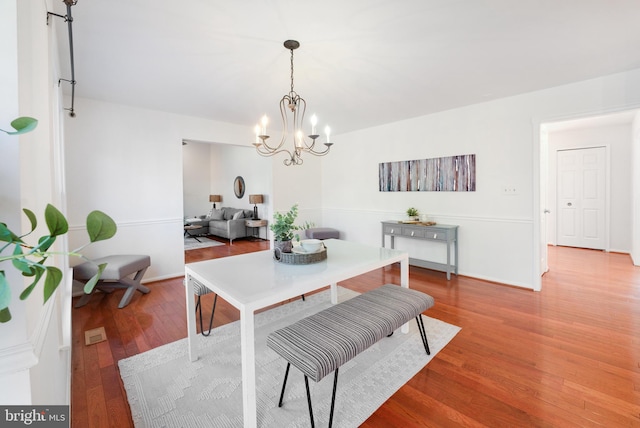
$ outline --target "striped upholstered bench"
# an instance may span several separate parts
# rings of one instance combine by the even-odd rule
[[[309,387],[308,378],[318,382],[331,372],[335,372],[329,423],[330,428],[332,423],[339,367],[381,339],[390,335],[398,328],[412,319],[416,319],[426,353],[430,354],[421,314],[434,305],[434,300],[431,296],[417,291],[391,284],[387,284],[380,287],[328,308],[269,334],[267,338],[267,346],[288,361],[278,407],[282,405],[289,369],[292,364],[303,373],[312,428],[314,423]]]

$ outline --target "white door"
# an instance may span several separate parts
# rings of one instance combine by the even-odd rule
[[[606,151],[604,147],[567,150],[558,150],[557,155],[557,245],[597,249],[605,249],[606,243],[605,235],[606,189],[605,175],[606,163]]]

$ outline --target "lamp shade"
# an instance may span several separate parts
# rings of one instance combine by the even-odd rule
[[[263,196],[262,194],[259,194],[255,195],[249,195],[249,202],[252,204],[262,204],[263,202]]]
[[[210,195],[209,200],[211,202],[221,202],[222,200],[222,199],[221,195]]]

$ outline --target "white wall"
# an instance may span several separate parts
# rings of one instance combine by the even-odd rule
[[[12,298],[9,307],[13,318],[8,324],[0,324],[0,337],[4,338],[0,350],[0,361],[4,370],[0,370],[0,381],[4,385],[15,385],[11,388],[4,388],[0,395],[0,403],[30,403],[29,365],[34,363],[31,348],[28,343],[27,322],[24,303],[17,298],[22,288],[21,275],[13,269],[5,267],[4,262],[2,267],[11,286]],[[0,128],[7,130],[11,128],[9,124],[11,120],[19,116],[18,89],[18,59],[17,8],[17,0],[0,2],[0,61],[3,65],[0,69],[0,91],[3,95],[0,104]],[[3,161],[3,166],[0,170],[0,216],[11,230],[20,230],[20,197],[19,138],[0,133],[0,157]],[[33,360],[23,366],[22,360],[31,355]]]
[[[323,222],[340,229],[345,238],[376,245],[380,243],[380,221],[404,218],[406,208],[414,206],[440,223],[459,225],[460,267],[461,274],[534,289],[539,287],[540,216],[539,187],[539,124],[551,118],[567,118],[633,108],[640,106],[640,70],[628,72],[456,109],[336,136],[332,154],[326,157],[322,165]],[[378,163],[382,162],[436,157],[476,153],[477,169],[477,192],[378,192]],[[443,257],[442,250],[432,245],[405,240],[398,242],[398,246],[408,250],[414,258]],[[505,196],[504,187],[516,188],[516,195]]]
[[[549,243],[554,245],[557,241],[556,229],[557,215],[557,150],[597,147],[607,147],[610,162],[608,166],[607,176],[610,180],[607,184],[608,199],[610,202],[608,224],[609,231],[608,250],[618,252],[629,253],[631,249],[631,217],[632,185],[632,172],[631,151],[632,133],[630,125],[611,125],[562,131],[549,133],[549,198],[548,233]]]
[[[210,183],[211,177],[210,148],[210,144],[193,142],[189,142],[182,146],[183,186],[183,214],[185,218],[192,218],[207,214],[212,205],[209,201],[209,195],[212,194]]]
[[[631,255],[633,261],[636,266],[640,265],[640,111],[635,116],[632,123],[632,147],[631,151],[633,176],[632,174],[632,212],[631,216],[632,220],[631,228],[632,232]]]
[[[249,209],[253,209],[254,205],[249,203],[249,195],[261,193],[264,197],[264,204],[258,205],[258,213],[261,218],[271,219],[272,189],[272,167],[270,159],[259,156],[251,146],[236,146],[216,144],[212,144],[210,151],[210,162],[212,166],[211,180],[210,185],[212,193],[222,195],[222,202],[217,204],[217,208],[226,207]],[[242,177],[245,183],[245,192],[243,198],[236,198],[234,191],[234,181],[237,176]]]
[[[317,157],[303,153],[303,164],[296,166],[285,166],[282,162],[285,156],[281,155],[272,158],[273,166],[274,211],[287,213],[294,204],[298,204],[298,217],[295,224],[301,226],[306,222],[313,223],[316,227],[332,225],[323,224],[322,211],[323,202],[322,189],[322,160],[334,155],[331,153],[325,157]],[[341,188],[335,191],[340,192]]]
[[[182,275],[184,268],[183,237],[183,180],[182,139],[228,143],[250,141],[251,129],[213,121],[77,98],[76,103],[77,117],[66,120],[66,165],[71,249],[86,242],[85,216],[92,210],[99,209],[110,215],[119,226],[115,238],[88,247],[84,252],[91,258],[112,254],[147,254],[151,256],[151,266],[147,272],[144,281]]]

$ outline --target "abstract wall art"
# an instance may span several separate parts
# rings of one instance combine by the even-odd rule
[[[476,166],[475,154],[405,161],[379,163],[379,190],[383,192],[408,191],[456,191],[467,192],[476,190],[476,180],[475,176]]]

